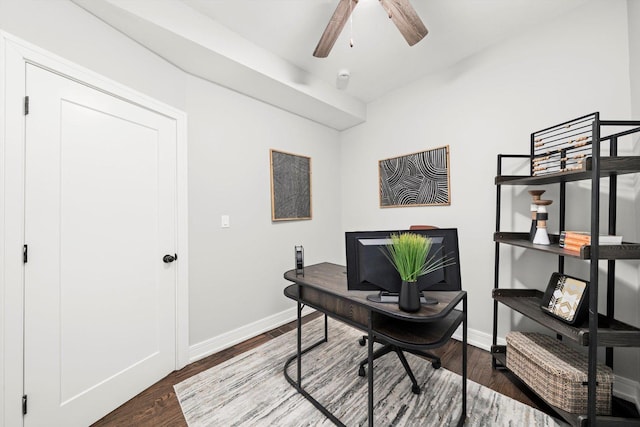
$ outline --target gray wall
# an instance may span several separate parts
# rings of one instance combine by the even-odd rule
[[[340,234],[339,177],[337,173],[339,161],[338,136],[336,131],[198,79],[189,77],[187,85],[187,110],[189,115],[190,251],[191,343],[195,344],[293,307],[292,303],[281,295],[285,281],[281,274],[294,267],[294,245],[304,245],[306,265],[323,261],[340,261],[342,238]],[[312,177],[312,220],[271,223],[269,148],[311,157]],[[230,215],[230,228],[220,228],[220,216]]]

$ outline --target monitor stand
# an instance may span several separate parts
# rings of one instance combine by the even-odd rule
[[[372,294],[367,296],[367,300],[374,302],[383,303],[398,303],[399,295],[400,294],[386,291],[381,291],[376,294]],[[438,304],[438,300],[434,298],[426,298],[423,293],[420,298],[421,304],[430,305],[434,305]]]

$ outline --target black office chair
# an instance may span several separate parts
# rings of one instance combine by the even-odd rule
[[[433,369],[438,369],[442,366],[440,357],[428,352],[414,350],[400,347],[386,342],[382,340],[377,339],[374,341],[384,345],[373,353],[373,359],[375,360],[393,351],[396,353],[412,383],[412,392],[415,394],[420,394],[421,390],[409,364],[403,352],[406,352],[430,359]],[[368,363],[369,359],[367,357],[359,363],[358,375],[362,377],[366,376],[366,372],[365,367]],[[409,230],[414,230],[437,229],[438,227],[427,225],[412,225]],[[367,345],[366,344],[368,337],[363,335],[358,341],[361,346]]]
[[[377,339],[374,341],[383,344],[383,346],[373,352],[373,359],[375,360],[391,352],[395,352],[402,364],[406,372],[412,383],[412,392],[415,394],[421,394],[421,389],[403,352],[406,352],[430,359],[433,368],[438,370],[441,366],[441,361],[439,357],[431,353],[418,351],[400,347]],[[365,367],[368,363],[368,358],[366,358],[359,363],[358,375],[362,377],[366,376],[366,372]],[[358,342],[362,346],[366,345],[367,336],[363,336]]]

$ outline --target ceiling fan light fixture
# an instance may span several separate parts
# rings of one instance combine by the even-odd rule
[[[338,71],[336,79],[336,85],[337,89],[342,90],[346,89],[350,79],[350,71],[347,69],[342,69]]]

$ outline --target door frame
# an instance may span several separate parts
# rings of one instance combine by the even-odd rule
[[[173,119],[176,123],[177,158],[176,175],[176,204],[177,208],[176,231],[176,251],[179,255],[179,260],[176,264],[176,341],[175,370],[185,367],[189,360],[188,323],[188,249],[187,118],[186,113],[160,102],[0,30],[0,386],[0,418],[0,427],[23,425],[21,406],[24,385],[23,376],[23,365],[24,268],[22,250],[24,243],[24,224],[25,128],[24,101],[26,82],[25,69],[26,63],[31,63],[90,87]]]

